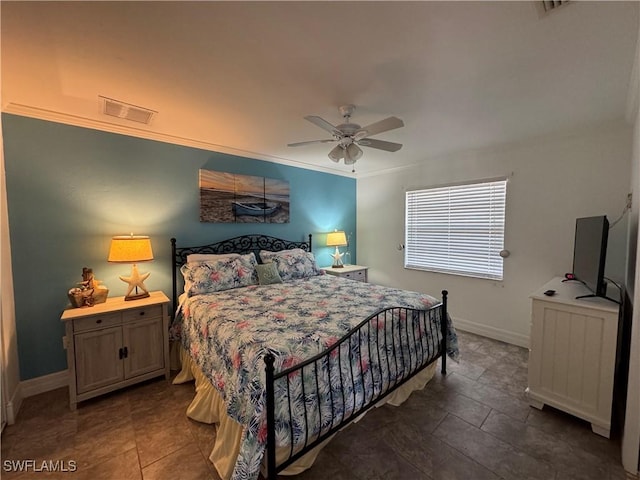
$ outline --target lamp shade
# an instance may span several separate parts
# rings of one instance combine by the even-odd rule
[[[338,145],[335,147],[329,152],[328,156],[332,161],[337,162],[344,157],[345,151],[345,149],[340,145]]]
[[[134,263],[154,260],[150,239],[148,236],[131,236],[116,236],[112,238],[108,258],[108,262],[125,263]]]
[[[350,165],[355,163],[358,159],[362,157],[363,153],[361,149],[355,143],[351,143],[345,150],[344,161],[345,165]]]
[[[327,246],[346,246],[347,242],[346,235],[344,231],[335,231],[327,234],[327,243],[326,241]]]

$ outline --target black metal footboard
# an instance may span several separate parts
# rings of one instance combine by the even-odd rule
[[[441,303],[427,310],[394,307],[383,310],[367,318],[327,349],[316,356],[275,374],[275,357],[269,353],[264,358],[266,366],[267,480],[275,480],[280,472],[376,404],[441,356],[441,372],[446,375],[447,327],[447,291],[443,290]],[[276,437],[289,451],[284,460],[276,460]],[[276,426],[276,409],[280,426]],[[292,397],[299,399],[292,405]],[[298,412],[295,421],[293,411]]]

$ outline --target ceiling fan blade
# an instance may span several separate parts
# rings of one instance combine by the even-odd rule
[[[333,125],[320,117],[316,116],[305,116],[304,118],[310,122],[334,135],[340,137],[344,134],[339,130]]]
[[[293,147],[302,146],[311,144],[324,143],[328,143],[333,142],[336,140],[334,139],[325,139],[321,140],[317,140],[291,143],[286,146]]]
[[[356,137],[363,138],[373,136],[383,132],[399,128],[405,126],[402,120],[394,116],[382,120],[369,125],[360,129],[355,135]],[[367,134],[358,136],[363,131]]]
[[[374,148],[390,152],[395,152],[401,149],[403,145],[398,143],[391,142],[380,140],[367,138],[358,142],[359,145],[367,147]]]

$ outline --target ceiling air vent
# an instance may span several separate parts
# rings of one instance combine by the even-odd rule
[[[103,103],[103,108],[102,113],[119,118],[145,124],[150,124],[152,118],[156,111],[155,111],[106,97],[100,96]]]
[[[543,0],[538,2],[539,9],[541,13],[548,13],[552,11],[556,10],[560,7],[565,5],[569,3],[569,0]]]

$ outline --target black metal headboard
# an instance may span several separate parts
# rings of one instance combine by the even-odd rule
[[[260,261],[259,250],[280,251],[295,248],[300,248],[306,251],[312,252],[312,235],[309,233],[307,242],[299,242],[280,239],[274,237],[263,235],[248,235],[240,236],[206,245],[187,247],[176,247],[176,238],[171,238],[172,260],[172,280],[173,306],[172,315],[175,315],[177,304],[178,293],[177,289],[178,277],[178,270],[186,261],[188,255],[193,254],[221,254],[232,253],[247,254],[253,252],[259,262]]]

